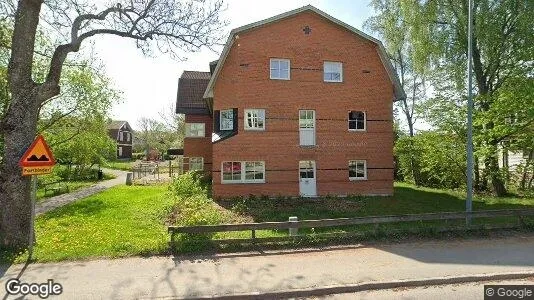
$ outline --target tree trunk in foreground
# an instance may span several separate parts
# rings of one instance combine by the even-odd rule
[[[31,194],[30,177],[21,176],[22,172],[18,162],[25,151],[30,145],[35,137],[38,111],[35,89],[29,88],[19,95],[12,97],[13,102],[23,102],[28,104],[27,109],[11,109],[6,117],[4,125],[6,127],[3,131],[5,141],[4,148],[5,156],[3,160],[0,176],[0,201],[2,209],[1,212],[0,235],[2,245],[11,248],[23,248],[28,245],[30,233],[32,232],[30,227],[31,209]]]

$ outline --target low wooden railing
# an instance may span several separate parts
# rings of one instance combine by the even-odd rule
[[[171,235],[171,242],[173,242],[176,234],[182,233],[193,234],[201,234],[222,232],[243,231],[251,231],[251,239],[219,239],[213,241],[225,243],[238,242],[249,242],[254,243],[258,241],[268,242],[273,241],[290,239],[295,237],[290,237],[256,238],[256,230],[276,230],[285,229],[318,228],[357,225],[380,224],[406,222],[452,220],[488,218],[509,217],[517,217],[520,225],[523,223],[523,218],[529,216],[534,216],[534,209],[509,209],[505,210],[493,210],[475,211],[470,213],[462,212],[447,212],[416,214],[376,216],[348,218],[310,220],[279,222],[247,223],[235,224],[208,225],[186,226],[169,226],[168,231]]]

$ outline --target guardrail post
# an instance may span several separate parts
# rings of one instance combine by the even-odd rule
[[[256,242],[256,232],[253,228],[251,231],[252,244],[255,244]]]
[[[171,231],[171,239],[170,237],[171,249],[174,254],[176,252],[175,235],[176,233],[173,231]]]
[[[289,236],[297,236],[298,234],[298,227],[294,227],[296,228],[289,228]],[[294,216],[293,217],[289,217],[289,222],[298,222],[298,217]]]

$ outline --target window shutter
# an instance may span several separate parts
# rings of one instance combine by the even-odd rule
[[[233,131],[236,132],[238,131],[238,110],[239,109],[235,108],[233,110]]]
[[[213,127],[213,132],[216,133],[220,132],[220,110],[215,110],[214,113],[213,117],[214,122]]]

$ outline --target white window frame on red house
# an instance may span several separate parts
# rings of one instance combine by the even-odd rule
[[[220,130],[234,130],[233,126],[234,122],[233,121],[236,116],[234,116],[234,114],[233,109],[228,109],[224,110],[220,110]]]
[[[240,183],[265,183],[265,161],[223,161],[221,164],[221,183],[225,184]],[[230,172],[225,172],[225,164],[232,164]],[[258,174],[262,174],[261,179],[256,179]],[[238,172],[234,171],[239,164],[239,168]],[[230,175],[230,179],[226,176],[225,180],[225,175],[229,175]],[[254,178],[250,179],[251,173]]]
[[[366,131],[366,112],[364,111],[349,111],[348,122],[348,130],[351,131]],[[359,120],[357,118],[355,119],[351,119],[351,115],[353,112],[358,113],[363,113],[363,129],[359,128],[358,129],[358,124]],[[354,123],[356,128],[351,128],[351,122]]]
[[[290,80],[291,66],[290,61],[289,59],[275,58],[271,58],[270,61],[270,79],[275,80]],[[287,63],[287,70],[284,68],[282,68],[281,62]],[[282,71],[287,71],[287,77],[282,77]],[[276,76],[276,71],[278,74],[278,76]]]
[[[205,137],[205,124],[203,123],[186,123],[185,126],[185,137],[192,138],[201,138]]]
[[[323,74],[323,78],[324,82],[343,82],[343,63],[341,62],[328,61],[324,61],[323,69],[324,73]],[[337,74],[339,74],[339,79],[334,79]]]
[[[261,131],[265,130],[265,109],[245,109],[244,112],[244,126],[245,130],[257,131]]]
[[[189,160],[189,171],[203,171],[204,169],[204,164],[203,157],[190,157]]]
[[[350,160],[348,165],[349,167],[349,180],[354,181],[363,180],[367,180],[367,165],[366,160]],[[360,166],[363,165],[363,176],[358,176],[358,167]],[[352,172],[354,172],[356,176],[351,176],[351,168],[355,168]]]

